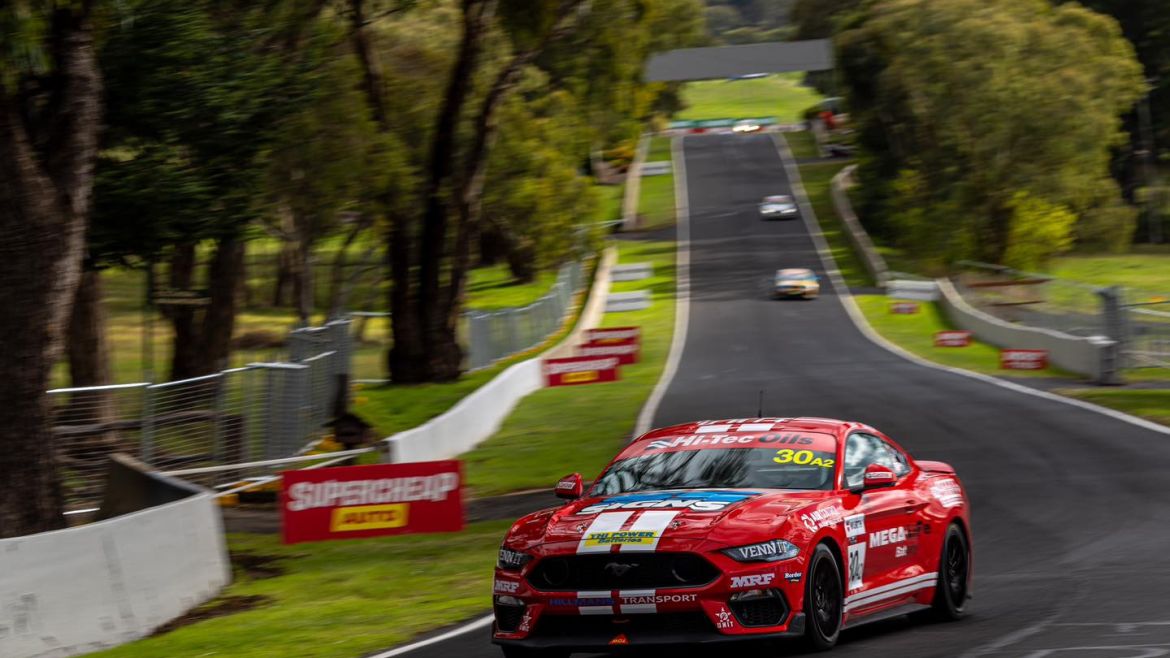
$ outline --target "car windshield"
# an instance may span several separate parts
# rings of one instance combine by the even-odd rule
[[[782,272],[777,275],[778,280],[812,281],[816,279],[815,273],[807,272]]]
[[[751,488],[805,490],[826,490],[832,488],[835,471],[835,457],[832,453],[799,448],[778,448],[769,447],[690,450],[647,454],[615,462],[599,479],[590,494],[595,496],[654,490],[702,488]]]

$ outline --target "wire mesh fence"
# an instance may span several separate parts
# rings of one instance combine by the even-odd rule
[[[1121,344],[1122,368],[1170,368],[1170,296],[1134,288],[1116,287],[1105,288],[999,266],[964,261],[957,279],[957,287],[964,299],[977,308],[1006,321],[1084,337],[1105,336]]]
[[[289,362],[259,363],[180,381],[52,390],[47,393],[53,405],[57,455],[68,505],[72,508],[90,506],[99,499],[107,456],[114,452],[130,453],[149,465],[163,471],[208,469],[215,466],[296,455],[326,433],[348,372],[349,321],[337,321],[320,328],[294,331],[289,343]],[[210,470],[192,475],[192,480],[209,488],[220,485],[228,474]]]

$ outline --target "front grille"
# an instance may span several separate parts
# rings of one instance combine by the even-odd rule
[[[618,633],[626,633],[631,640],[649,636],[682,633],[702,634],[715,631],[714,626],[702,612],[688,612],[686,613],[663,613],[651,615],[609,616],[542,615],[533,632],[533,637],[570,637],[595,636],[607,639]]]
[[[526,606],[520,606],[502,605],[497,602],[494,606],[495,617],[498,630],[502,632],[515,632],[520,624],[526,609]]]
[[[746,627],[758,627],[775,626],[784,622],[788,612],[788,607],[781,593],[775,590],[768,590],[766,596],[762,596],[730,602],[729,606],[741,624]]]
[[[656,553],[652,554],[611,554],[581,555],[545,558],[536,565],[528,577],[530,584],[538,590],[549,591],[684,588],[706,585],[718,576],[716,568],[700,556],[688,553]]]

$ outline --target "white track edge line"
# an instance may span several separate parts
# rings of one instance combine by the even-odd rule
[[[875,331],[861,312],[838,269],[804,189],[800,175],[783,136],[773,135],[773,140],[788,174],[790,185],[800,204],[803,218],[817,249],[818,254],[840,297],[844,308],[859,331],[872,342],[892,353],[918,365],[974,379],[1019,393],[1053,401],[1110,417],[1161,434],[1170,435],[1170,428],[1139,417],[1092,403],[1033,388],[993,376],[933,362],[916,355],[889,341]]]
[[[675,173],[676,238],[676,260],[675,265],[676,287],[676,313],[673,335],[666,364],[656,385],[638,416],[633,439],[649,430],[659,406],[677,371],[684,350],[689,320],[689,268],[690,264],[689,245],[690,232],[689,215],[689,193],[687,187],[683,137],[674,137],[672,143],[672,168]]]
[[[405,654],[433,644],[439,643],[460,635],[489,626],[493,620],[494,615],[487,615],[440,635],[380,653],[371,655],[365,658],[389,658]]]

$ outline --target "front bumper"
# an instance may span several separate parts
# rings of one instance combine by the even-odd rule
[[[555,627],[550,633],[535,632],[525,639],[515,639],[493,632],[493,644],[519,646],[537,649],[554,648],[577,652],[601,652],[619,650],[628,647],[633,649],[655,647],[706,645],[759,642],[803,636],[805,629],[805,614],[799,613],[793,614],[783,630],[748,634],[726,635],[702,626],[698,617],[685,616],[667,617],[678,613],[664,613],[662,623],[640,625],[637,620],[626,617],[578,617],[583,622],[576,628]]]
[[[492,638],[496,644],[581,651],[610,651],[627,647],[645,647],[755,641],[804,635],[805,626],[803,607],[803,556],[779,563],[739,563],[720,555],[702,554],[702,558],[715,568],[702,585],[637,590],[622,588],[608,590],[601,587],[587,591],[549,591],[536,589],[530,580],[540,563],[531,564],[520,574],[497,570],[494,599],[496,615]],[[587,583],[574,584],[583,590]]]
[[[815,296],[818,292],[818,290],[809,288],[797,287],[778,287],[773,290],[773,296],[777,298],[792,297],[804,297]]]

